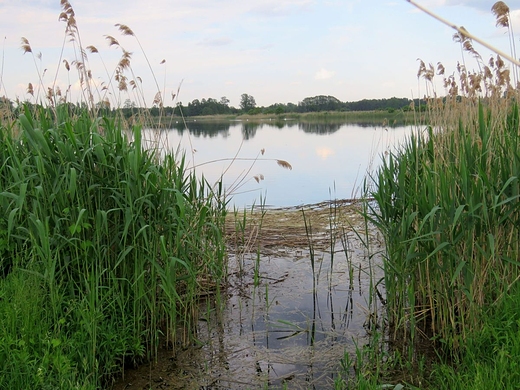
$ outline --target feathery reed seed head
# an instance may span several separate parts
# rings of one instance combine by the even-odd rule
[[[119,46],[120,46],[118,41],[113,37],[109,35],[105,35],[105,37],[109,42],[109,46],[114,46],[112,45]]]
[[[88,49],[91,54],[94,53],[98,53],[98,49],[94,46],[92,45],[90,45],[86,47],[87,51]]]
[[[442,63],[438,62],[437,67],[437,74],[440,75],[444,75],[445,73],[445,68]]]
[[[492,6],[491,10],[494,15],[495,15],[496,19],[496,26],[499,27],[509,27],[509,7],[502,1],[498,1]]]
[[[22,43],[21,47],[24,52],[24,54],[30,52],[28,53],[32,53],[32,49],[27,38],[23,37],[21,39],[21,43]]]
[[[292,170],[292,168],[291,164],[284,160],[276,160],[278,165],[283,168],[287,169]]]
[[[115,26],[119,28],[120,31],[123,35],[134,36],[134,35],[133,31],[126,25],[122,24],[117,23],[119,24],[115,24]]]
[[[157,92],[155,96],[152,104],[155,105],[159,105],[157,106],[162,107],[162,100],[161,93],[159,92]]]

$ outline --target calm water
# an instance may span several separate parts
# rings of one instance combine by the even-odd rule
[[[374,228],[365,229],[364,222],[353,205],[338,206],[334,211],[325,207],[315,207],[310,204],[336,199],[354,198],[360,194],[360,187],[366,174],[378,166],[384,153],[393,149],[413,130],[409,127],[389,128],[348,124],[309,124],[293,122],[272,123],[268,122],[254,124],[245,122],[203,124],[195,122],[165,131],[162,135],[172,149],[186,150],[187,163],[213,183],[223,176],[223,183],[232,196],[231,204],[240,208],[259,202],[262,196],[266,204],[275,207],[303,206],[292,210],[272,210],[271,226],[265,219],[258,237],[270,247],[250,242],[250,247],[230,246],[227,281],[224,305],[216,305],[210,298],[202,303],[196,326],[197,344],[176,350],[174,359],[170,350],[159,357],[155,370],[144,367],[143,372],[129,373],[117,388],[145,388],[139,377],[178,388],[222,389],[280,388],[301,389],[331,389],[341,369],[340,361],[346,355],[355,360],[356,348],[367,343],[367,334],[383,309],[378,297],[385,294],[381,266],[382,240]],[[314,233],[308,235],[303,228],[303,211]],[[283,159],[292,165],[292,171],[277,165],[276,159]],[[293,235],[308,237],[296,244]],[[333,221],[320,229],[320,220]]]
[[[391,150],[411,132],[412,127],[384,127],[380,125],[365,125],[328,123],[300,123],[293,121],[265,121],[260,123],[242,122],[211,123],[189,122],[186,127],[179,123],[162,134],[171,150],[185,150],[188,166],[195,167],[198,174],[202,174],[213,184],[222,177],[227,193],[231,198],[230,205],[240,208],[263,202],[268,206],[281,207],[315,203],[333,199],[347,199],[359,196],[363,181],[367,173],[379,165],[383,154]],[[275,160],[284,160],[291,164],[292,170],[281,168]]]

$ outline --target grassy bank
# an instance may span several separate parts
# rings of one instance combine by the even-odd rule
[[[184,170],[182,156],[168,156],[160,161],[154,153],[143,149],[140,127],[134,127],[127,137],[119,125],[110,119],[90,117],[88,110],[73,118],[59,106],[55,109],[26,110],[16,122],[0,124],[0,212],[3,216],[0,223],[0,388],[96,389],[106,386],[127,366],[152,358],[160,342],[180,347],[185,336],[189,337],[192,316],[196,312],[197,297],[201,292],[218,294],[219,286],[226,276],[225,250],[221,234],[225,210],[218,196]]]
[[[418,76],[424,78],[427,90],[435,91],[435,76],[441,76],[448,95],[441,99],[434,96],[428,99],[428,126],[417,126],[416,134],[396,151],[385,156],[383,165],[375,174],[373,184],[367,184],[367,191],[375,200],[366,216],[385,236],[384,283],[387,291],[385,327],[375,333],[369,345],[359,348],[357,361],[345,356],[345,376],[354,371],[353,380],[346,387],[372,388],[386,382],[389,388],[477,389],[518,389],[520,348],[519,284],[520,276],[520,182],[520,121],[517,85],[518,71],[514,46],[511,41],[512,67],[507,66],[500,55],[492,56],[486,64],[474,48],[472,38],[463,29],[457,29],[454,40],[477,61],[479,71],[468,71],[466,65],[457,67],[457,73],[445,76],[445,67],[439,62],[436,68],[421,61]],[[497,2],[492,8],[498,26],[510,29],[509,9],[505,3]]]
[[[288,120],[293,121],[305,122],[336,123],[346,123],[375,124],[387,126],[402,125],[409,125],[415,123],[427,114],[423,113],[419,114],[412,111],[405,111],[397,110],[392,112],[384,111],[351,111],[347,112],[331,111],[300,113],[272,114],[259,114],[251,115],[247,114],[237,115],[212,115],[188,117],[184,118],[187,123],[194,121],[201,122],[218,122],[241,121],[261,122],[262,121],[276,121],[283,122]],[[171,124],[171,120],[167,121],[162,117],[161,122],[165,127]],[[177,121],[184,120],[181,117],[175,117],[172,121]],[[155,120],[152,116],[151,121]]]
[[[457,359],[449,364],[440,364],[435,366],[431,376],[432,388],[443,389],[488,389],[492,388],[509,389],[517,389],[520,382],[520,291],[518,283],[514,283],[506,294],[482,311],[481,328],[471,333],[467,339],[463,351]]]
[[[367,216],[385,236],[386,252],[384,264],[385,276],[387,320],[386,327],[375,335],[373,344],[360,348],[358,366],[366,367],[363,372],[357,372],[355,386],[366,389],[381,383],[407,384],[411,387],[449,389],[518,388],[517,364],[520,350],[518,305],[519,300],[520,256],[520,187],[519,110],[515,99],[504,99],[498,96],[492,99],[470,99],[452,106],[445,105],[441,115],[433,116],[432,126],[422,127],[399,149],[385,157],[383,164],[374,177],[375,188],[369,191],[375,200]],[[347,366],[352,368],[357,363],[347,356]]]

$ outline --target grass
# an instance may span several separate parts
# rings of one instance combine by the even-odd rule
[[[464,340],[466,331],[479,326],[477,318],[481,307],[496,300],[501,294],[505,293],[518,277],[518,242],[516,238],[518,211],[518,163],[519,159],[517,126],[518,109],[514,106],[512,115],[502,128],[492,128],[490,116],[480,104],[477,132],[472,134],[473,128],[462,125],[448,134],[435,134],[430,130],[428,135],[413,139],[396,155],[390,155],[378,176],[378,190],[373,194],[379,204],[379,223],[388,238],[389,262],[386,266],[386,283],[391,311],[390,319],[397,327],[397,318],[411,320],[410,329],[416,328],[416,319],[423,323],[425,332],[430,331],[450,348],[457,347]]]
[[[346,112],[332,111],[301,113],[265,114],[259,114],[251,115],[247,114],[237,115],[214,115],[190,117],[186,119],[188,123],[194,120],[198,122],[214,122],[225,121],[225,122],[237,120],[254,122],[258,122],[268,120],[283,123],[287,121],[297,121],[303,123],[341,123],[374,124],[392,127],[393,126],[400,126],[415,123],[415,114],[411,111],[397,110],[393,112],[381,111],[350,111]]]
[[[467,341],[464,354],[452,364],[439,365],[432,373],[432,379],[437,389],[487,389],[491,388],[516,389],[520,380],[520,291],[517,283],[506,295],[493,305],[487,308],[482,314],[483,325],[481,329],[471,334]]]
[[[70,90],[63,92],[57,86],[45,86],[29,39],[22,38],[22,49],[35,63],[39,83],[26,89],[32,101],[14,103],[5,98],[0,99],[0,268],[0,388],[96,389],[109,387],[126,369],[155,359],[159,348],[183,348],[196,340],[195,327],[201,297],[210,297],[219,303],[227,274],[227,257],[224,233],[226,202],[221,183],[209,185],[204,179],[198,179],[194,167],[186,167],[183,154],[167,153],[160,129],[165,126],[161,119],[157,124],[146,106],[140,78],[134,75],[130,53],[112,36],[106,36],[109,45],[121,50],[121,57],[112,72],[104,64],[108,79],[98,85],[88,68],[91,56],[101,56],[97,48],[83,45],[73,8],[68,1],[62,0],[59,20],[66,24],[62,55],[67,41],[71,43],[76,58],[70,61],[59,59],[59,69],[66,68],[68,81],[76,69],[82,93],[80,104],[71,104]],[[125,97],[136,99],[141,107],[127,121],[119,109],[114,116],[110,105],[119,106]],[[153,104],[162,114],[163,94],[151,70],[157,89]],[[140,41],[128,26],[117,24],[121,33],[135,38],[142,51]],[[290,169],[288,162],[276,160],[279,165]]]
[[[55,111],[42,108],[33,113],[27,109],[15,123],[1,126],[0,213],[5,216],[0,223],[0,247],[3,276],[0,280],[0,388],[98,388],[108,385],[125,367],[152,358],[160,343],[180,339],[176,332],[179,326],[190,330],[193,315],[197,310],[197,297],[202,289],[217,293],[226,276],[224,240],[221,233],[225,215],[225,204],[204,183],[196,180],[194,174],[187,174],[180,156],[177,160],[171,155],[159,160],[154,152],[143,150],[140,127],[134,127],[129,140],[118,123],[106,118],[92,119],[87,110],[77,117],[71,117],[59,105]]]
[[[472,121],[460,120],[457,126],[448,124],[435,130],[431,126],[409,138],[407,143],[386,157],[374,180],[377,184],[369,193],[376,203],[368,203],[367,219],[376,225],[385,237],[386,255],[384,260],[387,328],[375,333],[369,345],[358,348],[357,359],[345,356],[343,385],[337,388],[374,388],[386,382],[389,389],[397,386],[444,389],[517,388],[518,354],[520,347],[518,314],[520,269],[519,254],[519,203],[520,191],[519,110],[515,100],[502,102],[508,107],[507,115],[499,120],[492,102],[482,101],[464,107],[475,115]],[[424,350],[424,342],[432,343]],[[378,347],[384,351],[377,355]]]
[[[18,104],[16,120],[2,100],[0,131],[0,324],[0,388],[96,389],[106,387],[126,368],[153,359],[159,345],[181,346],[190,339],[200,295],[214,294],[218,298],[227,271],[223,231],[226,211],[219,185],[214,190],[185,167],[182,156],[158,156],[158,151],[145,149],[141,125],[154,123],[145,110],[135,113],[136,126],[102,115],[108,90],[118,97],[137,81],[128,79],[131,55],[110,35],[110,45],[121,48],[122,56],[108,84],[99,90],[90,83],[86,52],[99,53],[96,48],[82,46],[72,7],[63,0],[61,19],[81,56],[74,61],[83,87],[85,108],[71,112],[61,91],[38,84],[27,89],[39,101],[48,99],[48,107]],[[357,348],[356,356],[345,355],[336,388],[448,388],[452,389],[517,388],[520,349],[519,230],[520,163],[518,90],[510,83],[518,79],[516,67],[511,72],[498,55],[485,64],[473,48],[471,38],[458,28],[456,36],[463,49],[477,59],[479,72],[468,71],[464,60],[457,75],[444,76],[444,67],[420,64],[419,75],[427,81],[429,123],[398,150],[388,155],[374,177],[377,187],[367,189],[366,219],[380,228],[386,242],[385,274],[387,329],[373,331],[369,344]],[[321,113],[287,118],[312,121],[361,120],[357,113]],[[236,220],[236,240],[245,247],[260,230],[246,231],[246,212]],[[405,114],[380,112],[369,114],[371,121],[405,120]],[[430,360],[418,348],[422,339],[432,341],[437,357]],[[509,27],[509,9],[501,6],[493,8],[500,25]],[[443,77],[447,96],[438,99],[433,82],[436,73]],[[154,104],[162,108],[161,90],[158,84]],[[405,341],[388,348],[386,337]],[[33,54],[28,40],[23,38],[23,52]],[[136,37],[127,26],[119,25],[122,34]],[[326,243],[332,248],[336,238],[331,235]],[[306,235],[299,239],[310,239],[310,223]],[[258,262],[255,275],[257,284],[260,266]]]

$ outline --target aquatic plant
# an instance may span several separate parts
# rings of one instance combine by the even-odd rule
[[[1,344],[2,372],[13,371],[18,375],[0,375],[1,388],[31,387],[35,377],[23,374],[29,369],[21,357],[29,356],[39,378],[49,385],[72,388],[76,381],[98,387],[123,368],[124,362],[139,361],[153,355],[161,340],[173,340],[180,321],[189,329],[200,291],[209,288],[217,290],[226,277],[225,249],[221,231],[226,210],[217,195],[185,170],[182,159],[175,161],[172,156],[158,160],[154,153],[141,149],[141,127],[134,127],[131,143],[124,134],[123,129],[108,118],[92,119],[87,111],[72,119],[64,106],[56,106],[56,120],[51,109],[38,109],[36,117],[27,108],[15,125],[1,128],[0,209],[6,218],[0,230],[3,280],[2,298],[0,305],[2,329],[0,339],[12,341]],[[32,292],[39,305],[17,309],[10,304],[20,299],[21,285]],[[66,377],[57,375],[61,365],[51,361],[64,358],[71,370]],[[31,317],[40,319],[38,325],[24,326],[26,310],[33,310]],[[12,332],[17,323],[20,330]]]
[[[518,181],[520,165],[518,87],[511,84],[511,72],[500,55],[492,56],[486,64],[473,46],[473,36],[459,29],[454,38],[477,62],[480,71],[469,71],[466,64],[457,64],[458,80],[454,75],[446,76],[443,64],[435,66],[420,61],[418,76],[424,78],[428,90],[435,92],[427,101],[430,126],[419,127],[403,146],[385,156],[383,164],[373,177],[376,187],[370,192],[376,203],[370,205],[370,218],[384,234],[387,250],[384,266],[387,295],[387,312],[393,339],[412,340],[403,346],[409,361],[419,363],[421,356],[413,353],[417,340],[432,340],[442,356],[457,358],[472,337],[486,327],[482,314],[509,295],[520,278],[518,229],[520,185]],[[508,9],[495,6],[493,10],[498,19],[497,25],[511,27],[507,21]],[[437,97],[434,81],[436,76],[442,76],[447,95],[441,98]]]
[[[106,386],[127,367],[153,359],[160,345],[179,346],[193,337],[193,323],[201,295],[218,295],[227,274],[226,251],[223,234],[226,209],[221,186],[209,184],[187,168],[182,154],[162,153],[161,131],[150,139],[144,137],[147,120],[146,109],[141,109],[130,122],[111,110],[107,95],[109,89],[121,97],[131,86],[143,102],[138,75],[129,80],[125,72],[132,73],[130,53],[122,48],[122,56],[111,75],[107,70],[108,82],[99,89],[92,79],[87,53],[99,54],[97,48],[83,45],[73,9],[68,1],[62,1],[60,20],[66,23],[65,33],[78,56],[70,62],[60,57],[59,61],[69,73],[71,66],[76,69],[83,94],[83,104],[70,104],[70,90],[64,93],[54,86],[45,86],[40,72],[37,85],[28,84],[28,93],[34,101],[18,102],[16,106],[3,99],[0,121],[0,212],[0,225],[0,388],[100,388]],[[37,59],[28,39],[22,38],[22,50]],[[117,25],[123,34],[131,36],[129,26]],[[115,37],[107,36],[110,45],[120,47]],[[161,96],[156,96],[153,105],[162,106]]]

